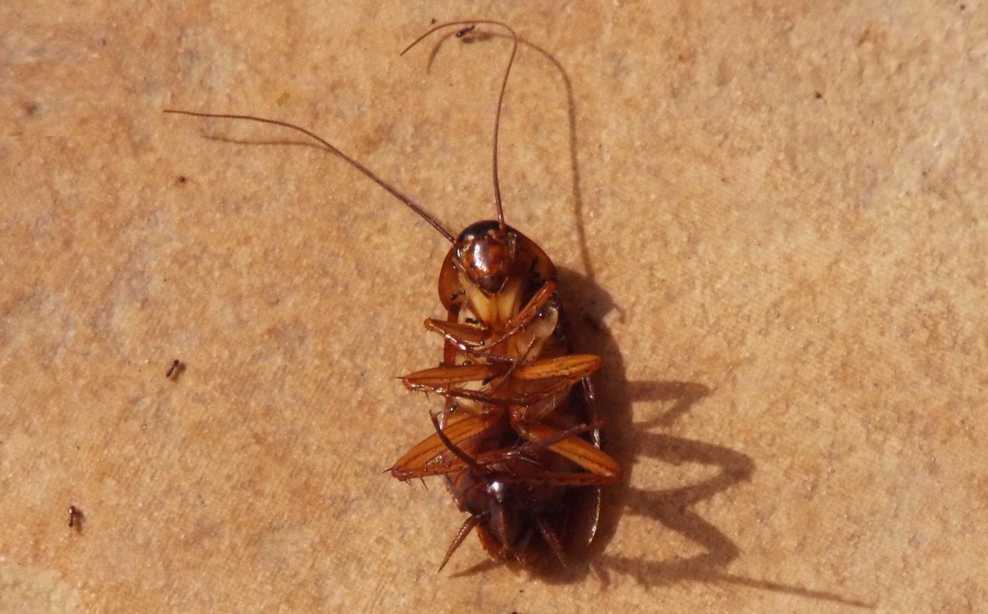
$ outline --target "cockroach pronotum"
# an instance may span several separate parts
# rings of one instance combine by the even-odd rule
[[[347,154],[309,130],[287,122],[253,116],[170,110],[164,112],[216,119],[244,120],[283,127],[304,134],[360,171],[416,213],[453,245],[443,261],[438,280],[439,297],[447,318],[425,320],[426,328],[445,337],[441,366],[415,372],[401,378],[410,390],[438,392],[445,400],[441,414],[431,416],[434,432],[415,446],[388,469],[398,480],[444,475],[460,510],[469,514],[445,553],[440,570],[470,532],[476,528],[482,544],[494,560],[537,571],[567,564],[569,542],[593,540],[600,509],[600,488],[619,480],[621,467],[600,447],[600,422],[595,416],[590,375],[602,365],[599,356],[570,353],[564,333],[555,266],[538,245],[505,222],[498,175],[498,136],[504,97],[519,40],[513,29],[500,21],[470,20],[438,24],[407,46],[401,55],[437,31],[459,25],[458,38],[470,35],[478,23],[505,28],[512,44],[497,100],[493,136],[493,189],[497,219],[474,222],[456,236],[412,199]],[[574,540],[576,499],[589,493],[592,506],[581,536]]]

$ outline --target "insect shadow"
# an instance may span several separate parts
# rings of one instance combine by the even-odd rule
[[[699,503],[750,480],[755,470],[755,460],[742,452],[723,446],[661,433],[654,429],[671,427],[712,391],[702,383],[677,381],[627,381],[624,363],[617,344],[606,328],[597,324],[614,307],[610,296],[591,279],[564,269],[560,273],[562,291],[573,293],[565,303],[580,310],[573,314],[578,320],[572,334],[576,350],[596,353],[604,359],[601,372],[595,379],[599,415],[606,419],[605,448],[625,469],[622,483],[606,491],[598,534],[586,559],[589,564],[557,579],[562,582],[579,580],[591,570],[607,585],[611,572],[629,576],[646,585],[663,585],[682,581],[736,585],[858,607],[875,608],[873,604],[826,591],[745,577],[727,572],[726,567],[740,556],[741,550],[729,536],[693,509]],[[659,560],[616,556],[605,552],[624,513],[655,520],[657,530],[671,530],[701,547],[704,551],[693,556]],[[695,483],[671,489],[653,490],[631,485],[635,464],[648,459],[672,465],[695,463],[719,468],[718,474]],[[656,402],[665,405],[664,411],[653,417],[633,419],[632,408],[638,406],[640,415]]]

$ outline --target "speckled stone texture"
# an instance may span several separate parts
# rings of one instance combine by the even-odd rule
[[[0,612],[839,612],[977,612],[987,604],[988,289],[988,4],[967,2],[480,3],[337,2],[23,3],[0,4],[0,386]],[[503,18],[524,37],[509,89],[502,135],[502,179],[508,220],[544,247],[560,267],[577,344],[607,360],[598,382],[610,450],[628,466],[627,482],[609,492],[599,557],[563,578],[540,581],[488,564],[477,541],[470,539],[439,576],[434,570],[462,517],[437,479],[427,489],[396,482],[381,471],[431,429],[426,413],[439,401],[406,393],[394,376],[439,362],[440,341],[422,329],[423,318],[441,315],[435,280],[448,244],[382,191],[340,161],[277,129],[162,115],[163,107],[266,115],[310,126],[419,199],[455,230],[493,213],[489,155],[494,98],[509,44],[499,36],[464,44],[449,38],[429,61],[439,37],[399,59],[397,52],[436,19]],[[86,514],[81,534],[67,526],[70,503]],[[188,365],[176,382],[164,377],[175,357]]]

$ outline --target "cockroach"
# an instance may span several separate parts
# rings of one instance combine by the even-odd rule
[[[575,495],[590,492],[594,504],[582,541],[588,543],[595,534],[600,508],[600,488],[620,479],[621,465],[602,450],[590,376],[602,365],[599,356],[570,353],[564,332],[556,269],[551,260],[536,243],[505,222],[498,172],[498,140],[503,100],[520,39],[510,26],[495,20],[466,20],[435,25],[404,49],[402,55],[437,31],[459,25],[458,37],[472,32],[478,24],[498,26],[509,32],[512,45],[496,104],[493,135],[493,188],[496,219],[472,223],[456,236],[415,201],[356,160],[310,130],[287,122],[248,115],[206,113],[168,109],[164,112],[215,119],[244,120],[283,127],[305,135],[352,166],[411,209],[452,244],[439,272],[438,291],[447,318],[425,320],[425,328],[444,337],[443,359],[439,367],[414,372],[401,378],[408,389],[438,393],[445,401],[441,413],[432,416],[433,433],[414,446],[388,469],[394,478],[405,480],[443,475],[460,509],[469,514],[445,553],[440,570],[471,531],[477,530],[482,544],[494,560],[537,571],[553,561],[566,565],[568,536],[572,539]]]
[[[79,533],[82,532],[85,516],[81,509],[74,505],[69,505],[68,510],[68,527],[73,528]]]

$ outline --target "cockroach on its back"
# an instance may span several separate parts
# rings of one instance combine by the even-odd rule
[[[570,354],[562,328],[555,266],[538,245],[505,223],[498,176],[498,136],[503,99],[519,41],[515,31],[502,22],[470,19],[437,25],[411,43],[402,54],[436,31],[462,25],[456,36],[470,35],[478,24],[496,25],[511,33],[512,47],[497,102],[493,138],[493,183],[497,219],[472,223],[456,237],[417,203],[356,160],[307,129],[286,122],[252,116],[165,110],[170,113],[210,118],[246,120],[284,127],[302,133],[348,162],[419,215],[452,244],[440,270],[438,288],[447,319],[426,319],[426,328],[445,337],[442,365],[403,376],[407,388],[439,393],[446,400],[441,415],[432,417],[434,433],[414,446],[388,470],[399,480],[444,475],[460,510],[470,514],[448,548],[440,569],[474,528],[493,559],[532,569],[543,569],[548,560],[567,564],[567,532],[572,530],[571,496],[590,489],[595,507],[586,540],[593,539],[600,505],[600,487],[618,481],[621,466],[600,448],[599,423],[594,415],[590,375],[601,366],[599,356]]]

